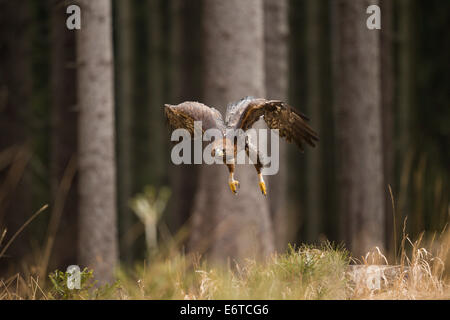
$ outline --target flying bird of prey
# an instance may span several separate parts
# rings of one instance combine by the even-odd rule
[[[229,171],[229,186],[232,192],[236,194],[240,183],[234,179],[235,161],[237,150],[237,146],[234,140],[234,136],[230,137],[226,132],[232,132],[238,129],[245,131],[252,127],[262,116],[270,129],[279,129],[279,135],[289,142],[294,142],[303,152],[305,143],[314,147],[318,137],[312,128],[307,124],[308,118],[304,115],[282,101],[276,100],[269,100],[250,97],[246,97],[236,102],[228,105],[224,121],[220,112],[201,103],[188,101],[175,105],[165,104],[164,110],[170,130],[185,128],[193,137],[194,133],[194,121],[201,121],[202,133],[211,128],[219,129],[223,135],[223,141],[214,141],[211,153],[212,157],[223,157]],[[266,187],[260,170],[266,165],[263,160],[263,155],[257,151],[252,143],[245,139],[245,150],[248,157],[250,151],[255,151],[258,159],[254,165],[258,174],[260,191],[266,196]]]

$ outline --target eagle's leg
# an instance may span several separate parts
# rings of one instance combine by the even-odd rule
[[[264,167],[263,162],[263,156],[249,140],[247,138],[245,148],[248,157],[251,158],[250,151],[252,151],[252,155],[256,155],[256,164],[254,164],[256,170],[258,174],[259,184],[259,186],[263,195],[266,196],[267,194],[266,190],[266,186],[260,169]]]
[[[234,175],[235,165],[233,164],[227,164],[227,166],[229,170],[229,181],[228,179],[229,186],[231,190],[234,194],[237,194],[237,190],[239,187],[239,181],[238,181],[234,179]]]
[[[258,174],[259,182],[259,186],[263,195],[265,196],[267,195],[265,182],[264,181],[263,176],[261,172],[262,164],[258,162],[255,166],[256,170]]]

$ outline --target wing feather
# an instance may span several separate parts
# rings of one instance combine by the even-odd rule
[[[315,146],[315,142],[319,140],[317,133],[309,126],[307,122],[309,119],[304,115],[290,106],[283,102],[278,100],[254,99],[246,104],[241,111],[239,119],[234,127],[237,129],[243,129],[244,131],[252,127],[252,126],[260,117],[264,117],[264,119],[269,128],[274,129],[278,129],[280,136],[284,138],[289,142],[293,142],[303,151],[303,147],[305,143],[313,147]]]
[[[177,105],[172,105],[166,104],[164,108],[164,112],[169,126],[172,131],[176,129],[185,128],[193,137],[194,133],[194,121],[201,121],[203,133],[206,129],[217,128],[223,132],[225,128],[221,113],[215,109],[198,102],[187,101]]]

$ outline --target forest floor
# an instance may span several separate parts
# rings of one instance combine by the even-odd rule
[[[345,249],[333,246],[328,243],[318,246],[302,246],[298,248],[290,247],[285,254],[275,254],[262,263],[251,260],[225,268],[209,267],[205,261],[196,255],[188,256],[173,252],[160,253],[152,257],[151,263],[141,263],[131,270],[119,270],[116,275],[116,282],[112,285],[94,286],[92,271],[82,271],[81,289],[67,289],[67,273],[58,271],[52,272],[46,282],[32,276],[24,277],[19,275],[0,281],[0,300],[5,299],[450,299],[450,283],[448,275],[450,238],[448,233],[428,249],[420,246],[422,238],[412,243],[407,237],[403,239],[396,264],[389,266],[384,255],[376,248],[354,266],[355,262]]]

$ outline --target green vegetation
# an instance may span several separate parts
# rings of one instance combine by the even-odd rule
[[[400,265],[391,268],[397,272],[381,276],[381,288],[368,288],[366,279],[356,276],[349,266],[353,260],[345,249],[327,243],[317,246],[289,247],[286,253],[273,255],[265,261],[257,261],[249,259],[241,263],[230,263],[228,267],[212,266],[198,255],[182,255],[178,253],[158,253],[153,256],[150,263],[145,262],[136,266],[131,270],[119,269],[116,274],[115,284],[98,285],[93,279],[93,271],[85,269],[81,273],[81,289],[68,289],[67,284],[68,273],[57,270],[49,275],[49,281],[41,281],[33,276],[23,277],[18,274],[4,282],[0,281],[0,300],[5,299],[403,299],[450,298],[449,282],[445,275],[450,235],[441,237],[439,246],[434,243],[434,255],[430,250],[420,247],[421,239],[413,243],[408,238],[404,238],[399,259]],[[376,249],[364,256],[362,268],[372,265],[386,264],[386,258]]]
[[[124,273],[119,275],[121,282],[128,291],[129,296],[133,298],[194,299],[324,299],[345,298],[346,280],[344,276],[349,260],[347,252],[342,249],[337,249],[328,244],[319,247],[303,246],[297,249],[290,247],[287,253],[271,256],[266,262],[259,262],[249,259],[242,263],[236,263],[227,268],[210,266],[205,262],[200,263],[199,256],[177,256],[173,259],[162,261],[146,268],[138,267],[134,275],[128,278]],[[133,287],[132,282],[139,285]]]
[[[85,268],[80,274],[80,289],[70,289],[67,285],[69,276],[69,272],[64,272],[57,270],[48,276],[51,281],[51,287],[46,295],[47,299],[107,299],[114,298],[116,291],[118,288],[118,281],[112,285],[106,284],[102,286],[96,287],[97,281],[94,280],[93,274],[93,270],[89,270]]]

